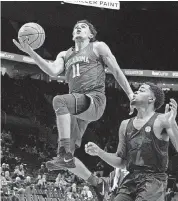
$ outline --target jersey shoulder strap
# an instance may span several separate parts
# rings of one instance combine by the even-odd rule
[[[125,124],[123,130],[124,128],[124,134],[126,137],[127,132],[126,132],[128,129],[129,125],[131,122],[133,118],[131,118],[126,120],[125,119]]]
[[[143,127],[148,126],[152,127],[156,119],[161,113],[159,113],[155,112],[155,113],[148,121],[145,125],[145,126]]]

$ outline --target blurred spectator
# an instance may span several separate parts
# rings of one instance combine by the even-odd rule
[[[42,175],[38,175],[38,179],[37,186],[40,188],[45,188],[46,186],[46,175],[44,174],[45,175],[40,176]]]
[[[24,183],[28,186],[31,185],[31,177],[29,176],[28,175],[25,179]]]
[[[42,185],[42,176],[40,175],[38,175],[37,180],[37,185],[40,186]]]
[[[10,171],[10,167],[9,164],[6,164],[6,171]]]
[[[44,164],[41,164],[41,168],[39,169],[39,173],[42,177],[42,175],[48,173],[48,169],[46,168]]]
[[[10,172],[9,171],[5,171],[5,178],[7,181],[8,182],[12,182],[12,178],[10,176]]]
[[[71,195],[72,199],[77,200],[79,198],[79,194],[77,192],[77,187],[75,183],[73,183],[71,187]]]
[[[1,170],[3,172],[7,171],[6,170],[6,164],[4,162],[1,167],[2,167]]]
[[[82,191],[81,194],[83,198],[83,200],[92,200],[93,199],[93,195],[91,191],[90,191],[88,186],[84,186]]]
[[[20,190],[21,186],[22,188],[23,182],[20,178],[21,177],[16,177],[14,182],[13,182],[11,186],[14,191],[18,191],[19,188]]]
[[[19,166],[16,166],[14,170],[12,178],[14,179],[15,178],[19,175]]]
[[[75,193],[77,192],[77,187],[75,183],[73,183],[72,186],[72,192]]]
[[[18,185],[21,181],[21,178],[17,176],[15,179],[15,181]]]
[[[46,176],[47,178],[46,174],[43,174],[42,177],[42,181],[45,186],[46,183],[46,178],[47,180]]]
[[[17,164],[19,164],[21,162],[21,158],[19,157],[15,157],[16,163]]]
[[[65,179],[64,180],[65,176],[63,175],[62,175],[59,173],[56,179],[55,186],[60,189],[63,194],[64,194],[65,191],[67,187],[67,183]]]
[[[19,176],[23,179],[25,179],[25,172],[24,165],[22,163],[19,167]]]
[[[75,182],[75,175],[71,173],[68,171],[66,171],[64,177],[68,184],[69,183],[71,184]]]
[[[55,181],[55,186],[60,188],[60,186],[61,174],[59,173],[56,178]]]
[[[5,176],[5,172],[1,172],[1,186],[6,186],[8,184],[6,179]]]

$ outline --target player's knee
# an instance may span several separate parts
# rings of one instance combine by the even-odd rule
[[[58,95],[54,97],[53,100],[53,107],[54,111],[58,114],[59,113],[63,113],[64,108],[66,108],[66,105],[64,97],[62,95]]]

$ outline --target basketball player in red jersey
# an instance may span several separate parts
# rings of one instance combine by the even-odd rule
[[[117,81],[126,93],[129,99],[131,100],[133,96],[133,92],[125,76],[118,65],[116,60],[108,46],[103,42],[98,42],[95,37],[97,33],[93,25],[85,20],[83,20],[76,23],[73,30],[73,41],[75,42],[75,46],[66,51],[63,51],[58,54],[56,60],[52,63],[47,62],[36,53],[32,49],[27,43],[20,40],[20,43],[14,40],[13,41],[17,47],[31,56],[39,67],[47,74],[54,77],[61,74],[64,70],[69,87],[69,94],[54,97],[53,102],[53,107],[56,113],[58,133],[59,137],[57,156],[52,160],[46,163],[47,167],[52,170],[60,167],[69,168],[73,172],[84,179],[88,179],[91,174],[79,160],[73,157],[75,148],[81,146],[81,139],[89,123],[97,120],[102,116],[106,105],[105,88],[105,66],[107,66]]]
[[[177,108],[177,102],[172,98],[166,108],[167,111],[164,114],[156,113],[155,110],[161,107],[164,102],[164,94],[162,90],[154,84],[148,83],[142,85],[134,95],[134,97],[131,102],[138,111],[137,116],[122,122],[119,131],[119,142],[117,152],[116,154],[104,152],[96,144],[89,142],[85,147],[86,152],[92,155],[98,156],[113,167],[126,167],[129,173],[123,180],[118,190],[119,192],[114,201],[164,201],[165,191],[167,183],[167,176],[165,172],[167,170],[168,162],[168,153],[169,137],[178,152],[178,126],[176,122]]]

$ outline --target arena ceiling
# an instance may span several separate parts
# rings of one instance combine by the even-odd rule
[[[169,11],[177,13],[178,6],[178,2],[121,2],[121,11],[115,11],[107,9],[102,9],[91,7],[61,3],[61,1],[42,1],[44,2],[38,1],[12,1],[8,2],[2,2],[2,17],[13,20],[21,22],[34,21],[38,21],[39,23],[46,24],[50,26],[62,26],[66,27],[66,26],[71,28],[77,20],[85,18],[89,18],[90,20],[95,22],[95,24],[100,25],[104,22],[110,21],[112,16],[117,16],[119,17],[122,12],[130,12],[142,10],[149,11]],[[118,21],[121,19],[117,19]]]
[[[71,34],[73,25],[78,21],[76,20],[87,19],[95,25],[98,31],[98,39],[106,42],[110,47],[122,68],[145,69],[170,70],[177,70],[178,62],[178,25],[177,21],[178,17],[178,2],[121,2],[121,8],[119,11],[82,6],[63,3],[59,1],[1,1],[1,7],[2,31],[1,35],[2,39],[2,51],[13,52],[11,53],[22,54],[12,43],[12,39],[17,37],[17,33],[19,29],[24,23],[31,22],[37,22],[45,29],[46,35],[46,39],[44,45],[36,52],[46,59],[55,59],[55,58],[59,51],[65,50],[71,46]]]

